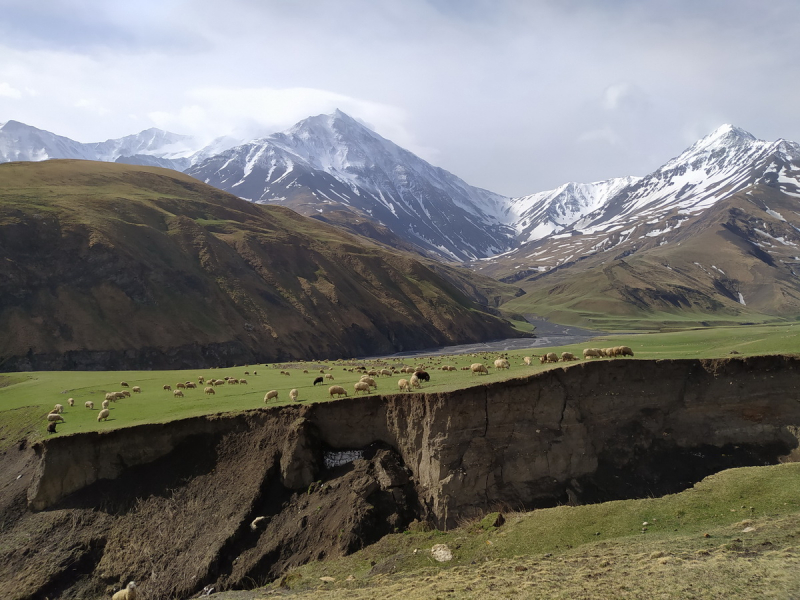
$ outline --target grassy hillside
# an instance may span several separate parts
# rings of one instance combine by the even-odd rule
[[[163,169],[84,161],[51,161],[0,164],[0,330],[7,332],[0,340],[0,369],[44,369],[147,368],[230,364],[296,358],[362,355],[513,336],[511,325],[485,312],[479,302],[485,288],[510,297],[517,289],[450,269],[447,277],[410,255],[381,246],[280,207],[255,205],[210,187],[186,175]]]

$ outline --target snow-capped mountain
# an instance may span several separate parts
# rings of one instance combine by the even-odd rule
[[[505,222],[509,198],[471,186],[452,174],[430,164],[379,135],[337,109],[333,114],[309,117],[287,131],[237,146],[205,160],[188,169],[187,173],[210,184],[255,202],[278,202],[310,215],[345,209],[351,211],[354,219],[371,219],[429,251],[450,259],[467,260],[492,255],[510,248],[514,232]]]
[[[622,189],[635,183],[641,178],[635,177],[624,177],[586,184],[571,182],[551,190],[511,199],[508,214],[508,221],[516,230],[518,244],[534,241],[560,231],[576,222],[586,215],[603,206]]]
[[[83,143],[15,121],[10,120],[0,126],[0,162],[23,161],[38,161],[57,158],[91,160],[111,162],[117,161],[132,164],[142,164],[182,170],[191,165],[191,156],[197,152],[196,142],[193,138],[152,128],[136,134],[95,143]]]

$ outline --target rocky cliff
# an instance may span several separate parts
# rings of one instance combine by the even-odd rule
[[[498,506],[535,507],[565,502],[580,503],[677,491],[722,468],[790,460],[798,455],[800,357],[767,356],[737,359],[656,361],[624,360],[590,362],[449,393],[376,396],[326,403],[219,415],[101,433],[59,437],[5,457],[4,490],[0,544],[0,595],[13,598],[76,597],[90,593],[103,594],[131,577],[158,596],[187,597],[204,586],[239,587],[265,581],[302,562],[351,552],[393,530],[402,530],[414,517],[442,527]]]

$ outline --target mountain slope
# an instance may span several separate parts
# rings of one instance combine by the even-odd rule
[[[503,289],[459,271],[446,278],[411,256],[386,249],[280,207],[256,205],[209,187],[185,175],[161,169],[84,161],[0,164],[0,327],[7,333],[0,342],[0,362],[4,370],[27,368],[162,368],[384,353],[516,335],[507,323],[483,311],[473,299],[476,290]],[[473,283],[472,291],[461,283],[465,277]]]
[[[232,148],[191,167],[187,173],[210,184],[255,202],[281,203],[307,215],[324,214],[331,210],[343,210],[352,215],[351,222],[366,219],[387,227],[396,234],[434,254],[450,259],[463,260],[487,256],[504,251],[510,247],[513,230],[504,223],[503,215],[508,201],[505,197],[471,186],[453,175],[428,163],[380,136],[340,111],[308,118],[287,131]]]

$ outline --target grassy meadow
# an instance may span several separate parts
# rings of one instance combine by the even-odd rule
[[[800,324],[783,324],[694,329],[669,333],[602,336],[585,343],[506,352],[512,367],[509,371],[491,369],[498,352],[489,352],[447,356],[424,356],[400,359],[319,361],[245,366],[222,369],[197,369],[177,371],[33,372],[0,374],[0,451],[25,436],[46,437],[46,415],[57,402],[65,406],[64,423],[58,425],[58,435],[88,431],[105,430],[145,423],[162,422],[212,413],[247,410],[265,406],[264,397],[268,390],[279,390],[279,399],[270,401],[269,406],[289,403],[289,390],[296,388],[302,403],[329,401],[329,385],[342,385],[352,397],[360,373],[348,370],[357,365],[380,367],[424,366],[431,373],[431,381],[423,384],[422,392],[445,392],[478,384],[531,374],[547,369],[568,367],[570,363],[541,365],[535,358],[531,366],[524,365],[523,358],[551,351],[558,353],[568,351],[580,356],[583,348],[627,345],[633,349],[636,359],[703,358],[727,357],[734,350],[743,355],[793,353],[800,351]],[[175,389],[178,382],[197,381],[199,377],[220,379],[227,377],[248,379],[246,384],[216,386],[214,395],[205,394],[200,383],[196,389],[184,390],[184,398],[175,398],[171,391],[162,390],[165,383]],[[138,385],[143,391],[111,404],[109,420],[98,423],[97,416],[106,392],[128,389]],[[378,387],[373,394],[398,392],[397,380],[408,375],[399,374],[391,377],[375,377]],[[481,361],[491,368],[489,376],[477,376],[462,368]],[[314,386],[313,381],[322,371],[335,379]],[[442,365],[453,365],[457,371],[440,371]],[[86,401],[95,402],[93,411],[84,407]],[[76,405],[70,409],[67,403],[71,396]],[[129,388],[120,387],[122,380],[129,384]]]

